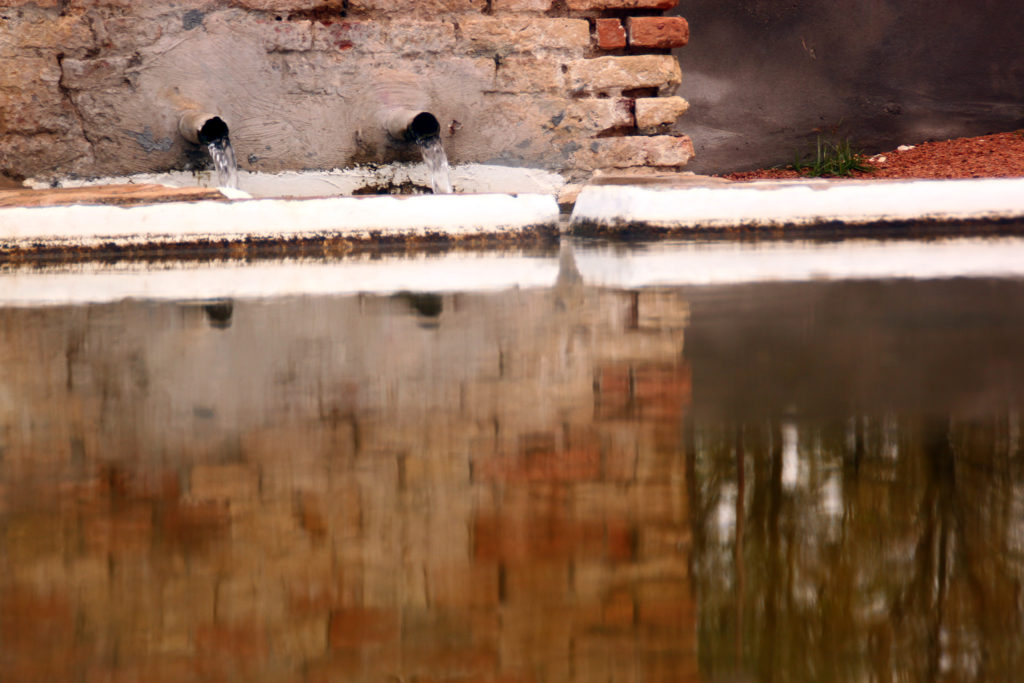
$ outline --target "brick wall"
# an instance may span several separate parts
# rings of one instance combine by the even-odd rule
[[[353,163],[417,159],[416,152],[390,141],[373,118],[381,84],[415,83],[414,100],[437,114],[452,161],[545,167],[581,177],[598,168],[681,168],[693,154],[689,138],[666,133],[688,105],[675,94],[682,73],[670,50],[688,42],[688,26],[684,18],[661,16],[674,0],[361,0],[317,2],[312,0],[184,0],[172,3],[133,3],[122,0],[38,1],[0,0],[0,55],[6,67],[0,77],[0,172],[13,176],[75,174],[90,176],[189,167],[203,160],[175,131],[182,109],[213,110],[227,119],[242,168],[267,171],[343,167]]]
[[[443,296],[437,317],[417,314],[409,297],[357,296],[235,303],[230,328],[211,326],[200,305],[129,303],[73,309],[0,311],[0,677],[4,680],[322,680],[485,681],[696,680],[696,611],[689,578],[690,517],[680,424],[690,399],[690,373],[680,354],[689,305],[674,291],[615,292],[570,286],[553,290]]]

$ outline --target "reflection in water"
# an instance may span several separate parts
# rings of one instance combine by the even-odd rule
[[[1021,461],[1019,443],[1007,449],[1005,416],[979,421],[932,417],[903,418],[899,430],[905,451],[895,461],[886,455],[880,425],[870,420],[864,426],[864,450],[859,454],[844,447],[842,423],[808,424],[806,441],[800,443],[800,458],[808,463],[807,477],[790,490],[784,484],[778,424],[747,424],[736,432],[694,428],[700,439],[693,465],[698,483],[693,497],[697,515],[707,520],[695,528],[695,579],[700,591],[700,668],[714,678],[744,672],[755,680],[1013,680],[1020,667],[1022,549]],[[722,534],[720,508],[724,503],[736,506],[728,534]],[[743,481],[744,497],[736,501],[737,481]]]
[[[1008,680],[1020,667],[1024,516],[1019,387],[1024,387],[1022,282],[855,283],[619,290],[586,286],[564,249],[562,274],[553,288],[482,293],[320,296],[196,305],[142,302],[0,311],[0,680],[660,681]]]
[[[689,520],[680,424],[689,395],[689,371],[681,356],[685,300],[673,291],[619,292],[584,288],[578,279],[551,289],[433,295],[309,297],[199,305],[141,302],[0,311],[0,680],[33,680],[532,681],[693,679],[697,676],[695,608],[688,576]]]
[[[203,309],[207,316],[208,322],[212,327],[223,329],[230,327],[233,313],[233,303],[230,299],[225,301],[218,301],[205,304]]]
[[[1024,302],[1022,282],[961,282],[937,283],[864,283],[746,288],[697,294],[691,299],[693,323],[687,331],[687,355],[694,367],[694,405],[687,432],[694,528],[694,580],[699,596],[699,653],[702,673],[713,681],[736,676],[768,681],[869,680],[873,681],[1014,680],[1024,661],[1020,646],[1024,568],[1024,457],[1019,430],[1024,322],[1017,313]]]

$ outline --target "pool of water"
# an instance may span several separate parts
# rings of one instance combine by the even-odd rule
[[[165,288],[167,266],[6,270],[0,329],[0,680],[651,681],[1012,680],[1022,667],[1024,548],[1024,280],[1000,269],[924,279],[862,276],[825,279],[814,268],[793,279],[693,277],[698,262],[666,258],[660,247],[579,243],[576,248],[479,255],[443,262],[445,274],[468,261],[477,287],[423,272],[384,282],[369,267],[387,255],[347,262],[265,262],[242,265],[194,266]],[[258,283],[312,272],[317,283],[273,296]],[[120,283],[141,273],[151,279],[74,296],[96,277]]]

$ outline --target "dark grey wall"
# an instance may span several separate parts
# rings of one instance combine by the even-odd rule
[[[1024,3],[1019,0],[979,0],[939,3],[928,0],[732,0],[682,0],[674,12],[690,20],[691,44],[677,51],[684,74],[679,93],[690,101],[691,109],[676,126],[693,138],[698,155],[688,167],[697,172],[724,172],[792,162],[795,152],[810,150],[819,132],[835,139],[847,138],[866,153],[929,140],[1012,130],[1024,126]]]

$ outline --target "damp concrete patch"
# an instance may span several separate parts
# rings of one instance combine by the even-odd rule
[[[301,171],[270,174],[238,170],[238,189],[255,198],[348,196],[360,194],[404,194],[429,192],[431,185],[430,175],[425,163],[392,163],[322,171]],[[456,193],[559,194],[567,181],[560,175],[543,169],[510,167],[484,164],[464,164],[451,168],[450,177]],[[194,187],[212,188],[216,186],[216,174],[211,171],[182,172],[184,171],[86,179],[66,178],[55,181],[29,180],[26,185],[34,189],[57,187],[65,188],[130,184],[158,184],[177,188]]]
[[[0,248],[7,250],[78,249],[186,244],[220,244],[329,239],[374,242],[395,242],[434,239],[453,241],[468,238],[512,238],[526,235],[557,234],[559,209],[554,196],[539,194],[477,194],[473,195],[435,195],[340,197],[313,199],[246,199],[230,201],[168,202],[157,205],[126,206],[86,205],[0,208]]]
[[[612,183],[592,184],[581,189],[572,214],[571,229],[577,233],[626,233],[639,230],[673,232],[743,228],[771,228],[804,227],[829,224],[834,227],[897,224],[912,222],[947,222],[1016,220],[1024,218],[1024,178],[958,180],[766,181],[747,183],[695,182],[677,183],[671,182],[628,185]]]

